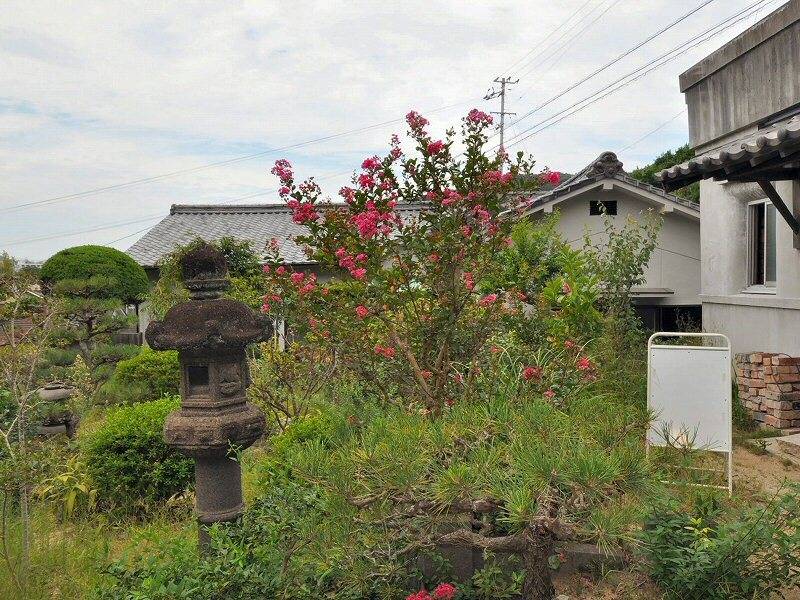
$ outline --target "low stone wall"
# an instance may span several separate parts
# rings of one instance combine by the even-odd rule
[[[784,429],[800,427],[800,357],[790,357],[782,354],[760,353],[749,353],[735,355],[735,373],[738,385],[739,398],[756,421],[775,428]]]

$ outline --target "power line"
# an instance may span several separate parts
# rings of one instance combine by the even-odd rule
[[[519,59],[504,71],[510,74],[515,67],[526,59],[540,47],[539,53],[530,60],[533,60],[548,48],[550,44],[548,44],[545,48],[541,48],[542,45],[569,22],[574,17],[581,13],[586,6],[592,2],[592,0],[587,0],[580,7],[565,20],[557,26],[540,42],[529,50],[523,57]]]
[[[154,213],[145,217],[119,222],[109,223],[86,229],[68,232],[54,234],[4,242],[0,242],[0,247],[7,247],[16,246],[66,237],[125,226],[134,224],[163,219],[165,215],[162,213]],[[240,196],[219,201],[218,204],[225,204],[250,199],[256,197],[272,194],[277,192],[278,188],[272,189]],[[324,181],[352,173],[352,169],[344,172],[340,172],[324,176],[316,179],[318,181]],[[149,226],[134,233],[112,241],[105,245],[112,244],[147,230],[151,227]]]
[[[535,113],[559,99],[564,95],[575,89],[604,71],[672,28],[685,20],[715,0],[704,0],[700,5],[670,23],[605,64],[553,96],[544,102],[540,104],[515,121],[515,125]]]
[[[693,38],[683,43],[664,54],[643,65],[601,88],[588,96],[553,114],[517,134],[508,146],[517,144],[548,128],[630,84],[688,51],[692,48],[705,42],[739,22],[748,18],[776,0],[759,0],[753,4]],[[539,129],[535,129],[540,126],[565,113],[569,113]],[[606,93],[601,93],[628,78],[632,78]],[[644,69],[662,60],[662,62],[645,71]],[[532,131],[533,133],[519,139],[525,134]],[[742,17],[735,19],[744,13],[749,13]],[[712,31],[721,27],[720,31]],[[706,35],[704,39],[696,40]],[[519,120],[511,124],[516,125]],[[732,19],[736,20],[728,24]],[[668,56],[674,52],[674,56]]]
[[[334,134],[324,136],[285,146],[238,157],[156,175],[60,196],[0,208],[0,213],[10,212],[36,206],[46,205],[78,198],[95,195],[109,191],[126,188],[177,176],[241,162],[279,152],[300,148],[306,146],[384,127],[391,124],[402,122],[405,118],[397,118],[382,122]],[[425,112],[430,113],[435,113],[466,104],[478,100],[474,98],[468,100],[440,107]]]
[[[606,14],[622,0],[614,0],[608,5],[597,15],[581,29],[565,41],[559,46],[555,48],[536,64],[530,64],[528,69],[523,73],[519,77],[523,77],[530,73],[536,68],[542,65],[555,56],[563,49],[568,49],[571,43],[595,24]],[[517,99],[521,99],[524,95],[531,87],[530,85]]]
[[[627,146],[621,149],[619,152],[620,153],[624,152],[636,146],[642,141],[647,138],[656,133],[671,123],[676,119],[682,115],[687,112],[686,107],[679,112],[668,120],[664,122],[654,129],[645,134]]]
[[[620,0],[616,0],[598,15],[582,29],[573,36],[551,55],[541,62],[539,66],[550,60],[550,65],[538,75],[540,79],[546,75],[572,47],[572,42],[588,30],[592,26],[598,22],[609,10],[618,4]],[[520,95],[517,99],[519,100],[534,86],[528,86]]]

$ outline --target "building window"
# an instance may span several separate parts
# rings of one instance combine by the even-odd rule
[[[617,215],[617,201],[590,201],[589,214],[592,216],[602,215],[604,213],[610,215]]]
[[[776,280],[776,209],[767,199],[749,204],[749,247],[750,265],[749,284],[755,286],[775,287]]]

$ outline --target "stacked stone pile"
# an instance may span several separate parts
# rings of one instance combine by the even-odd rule
[[[784,429],[800,427],[800,357],[790,357],[785,355],[766,353],[749,353],[735,355],[735,373],[738,385],[740,399],[756,421],[775,428]]]

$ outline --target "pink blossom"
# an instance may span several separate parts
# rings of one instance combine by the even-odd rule
[[[496,293],[492,293],[485,296],[478,302],[481,307],[487,307],[491,305],[498,299],[498,295]]]
[[[513,179],[513,173],[509,172],[507,173],[503,173],[497,170],[491,170],[493,171],[488,171],[483,174],[483,179],[488,183],[500,184],[505,185],[509,184]]]
[[[281,265],[277,267],[275,273],[280,276],[284,275],[285,274],[287,270],[285,266]]]
[[[441,139],[428,144],[427,150],[430,155],[435,155],[440,153],[444,148],[444,143]]]
[[[554,185],[559,185],[562,176],[560,172],[547,170],[540,174],[540,179],[545,182]]]
[[[346,203],[350,204],[355,201],[355,189],[346,186],[339,189],[339,195],[344,199]]]
[[[425,126],[429,125],[429,121],[423,117],[417,112],[412,110],[406,116],[406,120],[409,126],[413,132],[417,133],[422,132]]]
[[[577,361],[577,366],[578,370],[585,371],[590,370],[594,367],[591,361],[588,357],[582,357]]]
[[[433,263],[437,263],[439,262],[441,257],[438,253],[434,252],[428,256],[428,260]]]
[[[506,247],[512,247],[514,242],[513,243],[513,239],[510,237],[506,237],[503,241],[503,245]]]
[[[475,285],[473,276],[474,277],[472,272],[465,272],[463,275],[465,286],[469,291],[472,291]]]
[[[363,189],[372,188],[375,184],[375,180],[371,175],[363,173],[363,174],[359,175],[358,180],[359,186]]]
[[[261,309],[263,313],[269,313],[271,309],[270,304],[267,302],[263,302]]]
[[[452,584],[448,583],[442,583],[435,588],[433,592],[433,596],[434,600],[454,600],[457,589]]]
[[[278,191],[279,195],[283,197],[287,196],[290,192],[290,188],[285,186],[281,186]]]
[[[468,225],[464,225],[460,227],[461,231],[461,232],[464,237],[469,237],[472,235],[473,231],[472,227]]]
[[[291,165],[287,159],[280,159],[275,162],[274,166],[271,170],[271,173],[275,175],[284,183],[292,182],[293,174]]]
[[[270,273],[271,269],[271,268],[269,264],[264,264],[266,265],[263,265],[262,269],[264,273]]]
[[[466,118],[469,122],[477,124],[488,125],[493,122],[493,117],[486,113],[475,108],[471,109]]]
[[[316,318],[312,317],[309,317],[308,321],[309,325],[312,329],[316,329],[319,324],[319,322]]]
[[[502,350],[500,347],[496,346],[491,346],[490,348],[490,352],[493,354],[497,354],[501,352]]]
[[[358,280],[362,280],[366,278],[367,270],[364,268],[358,268],[350,271],[350,273],[354,278]]]
[[[427,370],[422,370],[421,372],[420,370],[420,375],[426,380],[431,378],[433,374],[431,371]]]
[[[368,158],[363,161],[361,167],[365,170],[374,172],[381,168],[381,164],[380,160],[378,156],[374,156]]]
[[[407,596],[406,600],[432,600],[430,594],[424,590],[420,591]]]
[[[374,348],[375,353],[385,357],[385,358],[392,359],[396,356],[396,352],[395,348],[388,346],[383,346],[377,343]]]
[[[356,257],[356,261],[360,263],[365,263],[368,259],[368,258],[367,254],[363,253],[359,253]]]
[[[542,374],[542,370],[540,367],[532,366],[526,366],[522,372],[522,376],[525,381],[529,381],[533,379],[539,380]]]
[[[553,388],[550,388],[544,392],[543,395],[549,399],[552,399],[556,394],[554,390],[551,389]]]
[[[571,294],[572,290],[571,286],[566,282],[565,281],[562,285],[562,293],[566,295],[567,295]]]
[[[463,198],[460,193],[455,190],[447,188],[449,189],[444,190],[443,195],[442,206],[451,206],[464,199]]]
[[[566,340],[564,343],[564,346],[568,349],[573,349],[577,346],[575,342],[570,340]]]
[[[294,272],[290,277],[291,281],[296,285],[300,285],[304,281],[305,275],[301,272]]]
[[[358,305],[360,306],[356,307],[355,311],[359,319],[363,319],[366,318],[369,314],[369,309],[362,305]]]

